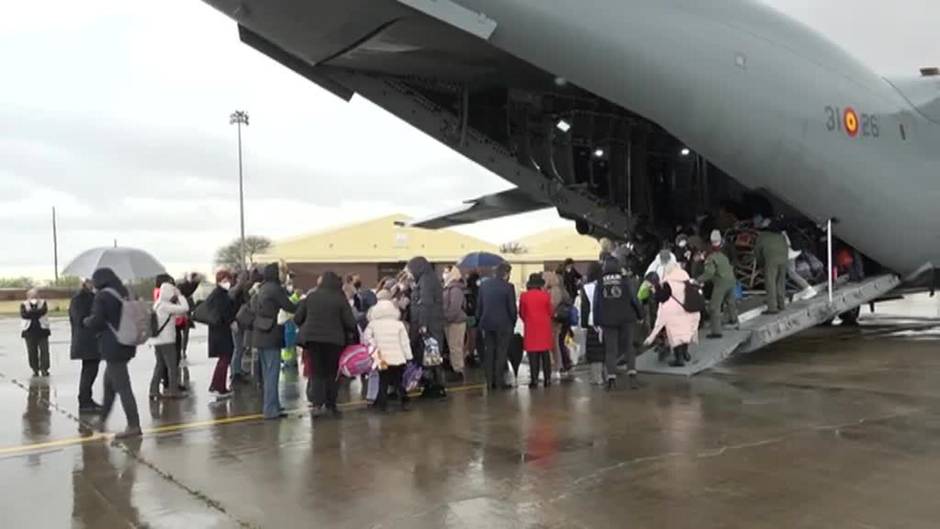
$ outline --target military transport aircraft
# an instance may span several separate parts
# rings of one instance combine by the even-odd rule
[[[929,274],[940,261],[940,227],[932,215],[940,198],[940,71],[928,67],[903,79],[884,79],[814,31],[767,6],[752,0],[205,0],[238,23],[241,40],[341,98],[363,96],[516,185],[517,189],[472,201],[458,211],[425,223],[428,227],[455,224],[548,207],[577,222],[580,231],[623,235],[642,217],[668,222],[680,211],[706,211],[722,201],[754,189],[815,222],[837,219],[835,235],[909,282]]]

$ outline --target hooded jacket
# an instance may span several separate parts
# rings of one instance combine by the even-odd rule
[[[71,328],[71,338],[70,359],[75,360],[100,360],[101,356],[99,351],[98,338],[95,331],[84,327],[83,320],[91,315],[95,294],[83,286],[78,293],[70,302],[69,311],[69,320]]]
[[[419,329],[423,327],[427,329],[428,334],[438,340],[439,344],[443,339],[444,316],[443,311],[443,289],[430,262],[425,257],[417,257],[408,262],[407,267],[415,278],[415,284],[411,294],[411,301],[410,305],[412,332],[416,335]]]
[[[102,359],[108,362],[127,362],[136,355],[136,347],[123,345],[118,342],[112,328],[116,329],[120,324],[123,302],[104,290],[109,289],[115,290],[122,299],[129,300],[129,293],[116,274],[109,268],[100,268],[93,273],[92,280],[97,292],[93,302],[91,315],[83,321],[85,327],[98,333],[99,347]]]
[[[670,286],[671,294],[669,299],[659,305],[656,322],[651,333],[647,339],[647,343],[651,343],[658,334],[665,330],[669,345],[673,347],[698,342],[698,328],[701,315],[697,312],[687,312],[684,307],[685,299],[685,283],[690,279],[687,273],[678,266],[674,265],[668,268],[663,282]]]
[[[171,283],[167,282],[162,284],[159,289],[159,293],[153,307],[158,329],[162,327],[159,333],[149,340],[151,345],[162,345],[175,344],[176,334],[175,317],[187,314],[189,310],[188,302],[185,297],[178,293],[176,287]]]
[[[596,325],[603,327],[616,327],[634,323],[643,318],[643,310],[636,297],[636,288],[631,280],[622,273],[619,262],[613,259],[605,262],[603,275],[600,279],[594,293],[593,312],[593,319]]]
[[[404,325],[400,320],[400,310],[389,300],[380,300],[369,312],[369,323],[363,334],[364,341],[376,347],[373,355],[377,366],[383,363],[389,366],[396,366],[403,365],[408,361],[412,360],[412,355],[409,335]]]
[[[255,316],[252,332],[252,346],[259,349],[280,349],[283,345],[283,333],[277,325],[277,319],[278,311],[283,310],[290,313],[297,312],[297,307],[289,298],[287,292],[280,282],[279,267],[275,262],[266,266],[263,271],[263,281],[257,293],[252,299]]]
[[[672,264],[678,264],[678,260],[675,255],[675,254],[670,251],[665,250],[657,254],[655,258],[648,267],[643,277],[647,277],[651,273],[656,273],[659,278],[664,277],[666,268]],[[664,262],[661,256],[666,254],[668,251],[668,259]]]
[[[324,343],[345,346],[348,342],[347,336],[357,334],[357,326],[355,316],[343,290],[342,280],[335,273],[327,272],[322,275],[322,281],[319,287],[302,301],[294,317],[294,321],[299,328],[297,342],[305,346],[311,343]]]
[[[456,274],[451,274],[448,278],[447,284],[444,289],[443,304],[443,312],[447,324],[458,324],[465,323],[468,319],[465,311],[466,301],[463,282],[457,270]]]

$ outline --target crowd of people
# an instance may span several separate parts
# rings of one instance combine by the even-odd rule
[[[371,289],[356,274],[343,277],[329,271],[319,276],[316,286],[304,294],[295,290],[293,274],[277,263],[235,274],[226,269],[216,272],[214,290],[199,304],[192,297],[204,278],[193,273],[176,282],[170,275],[157,276],[147,320],[146,343],[152,347],[155,359],[148,395],[152,401],[187,398],[189,389],[180,374],[187,353],[190,331],[197,322],[208,326],[207,355],[217,360],[208,389],[219,399],[228,397],[236,386],[255,381],[261,388],[263,416],[271,420],[286,416],[278,398],[281,368],[295,366],[299,355],[308,379],[307,396],[316,414],[339,414],[340,372],[363,378],[363,392],[378,410],[386,410],[391,397],[408,409],[408,389],[420,388],[422,398],[445,399],[447,383],[463,381],[469,366],[480,365],[487,387],[494,391],[515,386],[521,352],[528,354],[530,388],[570,378],[575,362],[571,352],[576,327],[584,334],[580,349],[593,383],[615,389],[620,371],[625,371],[631,388],[639,388],[635,358],[640,347],[657,344],[663,362],[671,355],[670,365],[680,367],[691,360],[690,345],[697,341],[703,314],[710,319],[708,338],[721,338],[724,325],[736,325],[738,283],[721,233],[714,229],[706,243],[684,236],[663,247],[639,276],[636,248],[604,239],[598,261],[587,264],[584,276],[570,259],[556,269],[530,275],[521,296],[510,280],[511,266],[505,262],[492,269],[462,271],[454,265],[440,271],[422,256],[412,259],[397,277],[384,277]],[[119,396],[129,424],[122,436],[140,435],[140,423],[127,365],[143,341],[127,337],[133,295],[112,270],[103,267],[86,280],[70,305],[71,358],[82,362],[78,396],[80,412],[101,414],[103,425]],[[763,225],[755,249],[766,273],[769,312],[781,311],[792,252],[785,234]],[[49,375],[49,337],[48,306],[33,289],[21,307],[22,331],[34,376]],[[105,360],[104,400],[99,406],[91,393],[101,360]]]

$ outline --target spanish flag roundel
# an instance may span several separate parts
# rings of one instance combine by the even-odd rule
[[[859,119],[856,112],[853,108],[849,107],[845,109],[843,120],[845,128],[850,137],[857,137],[859,130]]]

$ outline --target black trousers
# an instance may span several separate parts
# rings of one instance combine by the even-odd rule
[[[48,371],[50,366],[49,349],[49,336],[27,336],[25,339],[27,348],[28,358],[30,368],[34,371]]]
[[[537,385],[539,373],[541,371],[546,385],[550,384],[551,380],[551,371],[552,367],[551,363],[550,352],[544,351],[542,352],[528,352],[530,372],[530,385],[534,386]]]
[[[104,397],[102,414],[103,420],[107,420],[113,407],[116,396],[120,397],[122,406],[126,415],[128,428],[139,428],[140,424],[138,410],[132,388],[128,370],[128,361],[122,362],[107,362],[104,377]]]
[[[507,365],[508,350],[513,333],[512,327],[495,331],[483,331],[484,341],[484,346],[483,365],[486,382],[492,387],[500,385],[504,383],[504,377]]]
[[[336,409],[339,387],[338,378],[339,358],[344,346],[333,344],[313,342],[307,345],[310,350],[313,366],[313,376],[310,400],[314,406],[325,406],[329,409]]]
[[[605,363],[608,378],[616,378],[616,369],[619,357],[622,353],[626,356],[628,363],[628,369],[632,372],[636,370],[636,357],[632,343],[631,334],[632,324],[624,324],[616,327],[603,327],[602,337],[605,347]]]
[[[562,324],[560,329],[559,336],[557,337],[560,354],[562,361],[561,371],[569,371],[573,366],[573,364],[570,351],[566,344],[566,339],[569,334],[572,334],[572,330],[570,326],[566,324]]]
[[[390,387],[396,388],[398,394],[399,400],[403,406],[407,403],[408,397],[402,382],[405,366],[401,365],[398,366],[388,366],[388,368],[379,372],[379,387],[377,396],[374,405],[381,410],[387,409],[388,395],[388,391]]]
[[[79,387],[78,398],[79,407],[90,406],[93,402],[93,386],[99,372],[100,360],[95,359],[93,360],[82,360],[82,364]]]

